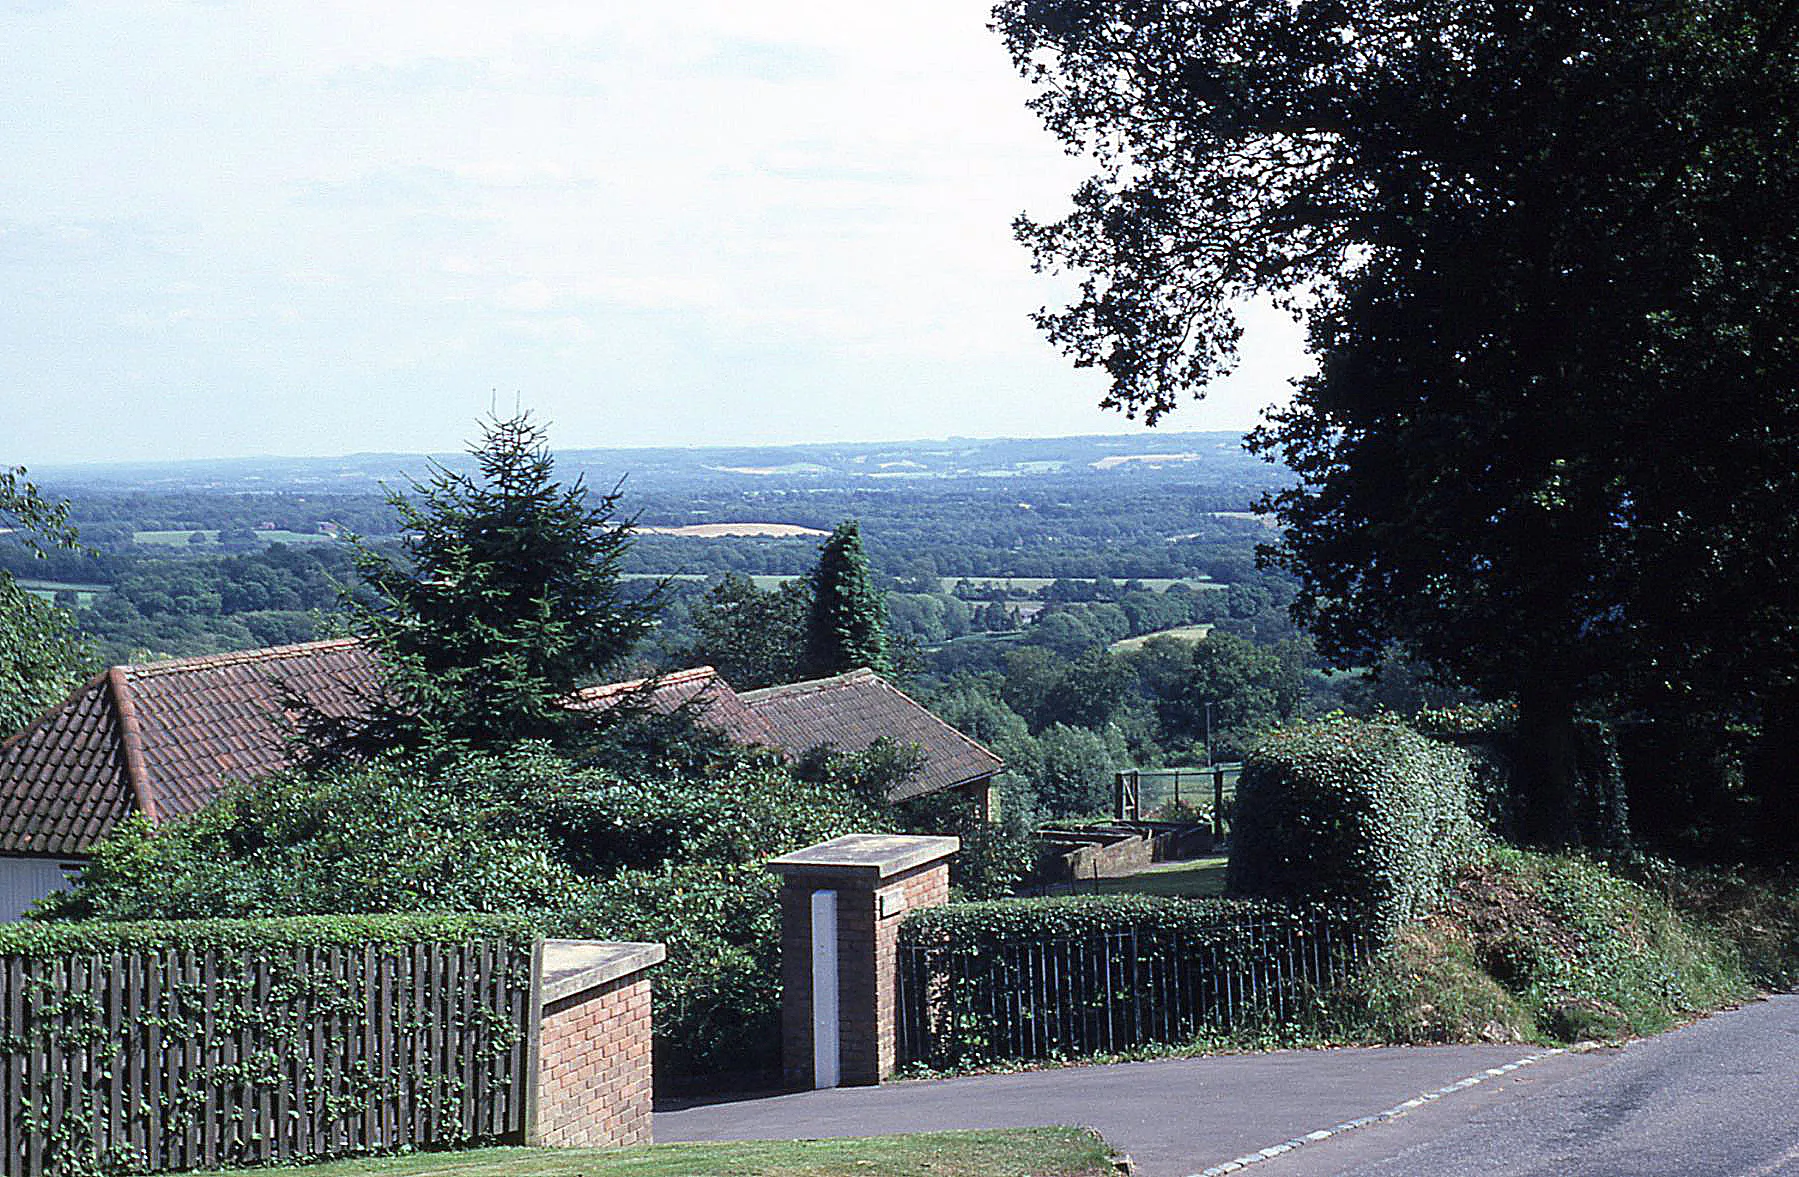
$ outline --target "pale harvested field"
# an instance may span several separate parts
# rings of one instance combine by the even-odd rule
[[[1189,642],[1196,642],[1205,640],[1213,628],[1211,624],[1196,624],[1186,626],[1174,627],[1120,640],[1111,644],[1112,651],[1126,651],[1140,648],[1157,637]]]
[[[644,526],[636,528],[639,533],[705,538],[750,537],[824,537],[830,535],[827,531],[790,524],[755,522],[735,522],[686,525],[675,527],[660,527]]]

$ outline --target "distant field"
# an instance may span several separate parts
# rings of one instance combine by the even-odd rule
[[[639,572],[621,574],[621,580],[645,580],[650,581],[665,580],[681,582],[696,582],[711,579],[712,574],[688,573],[678,573],[672,574]],[[765,590],[773,589],[786,582],[800,578],[792,575],[771,575],[755,574],[747,577],[756,587]]]
[[[965,580],[978,587],[1001,586],[1011,593],[1035,593],[1055,582],[1059,578],[1039,577],[973,577],[947,576],[940,577],[941,591],[951,592],[958,583]],[[1226,587],[1204,578],[1117,578],[1121,584],[1128,579],[1137,579],[1146,589],[1161,592],[1179,583],[1195,590],[1220,589]],[[1074,583],[1093,584],[1093,578],[1061,578]]]
[[[1196,462],[1202,460],[1202,455],[1194,452],[1177,453],[1121,455],[1110,455],[1088,463],[1093,468],[1103,470],[1111,470],[1122,466],[1135,464],[1150,466]]]
[[[826,531],[797,525],[759,522],[735,522],[686,525],[675,527],[641,526],[635,529],[641,533],[703,538],[748,537],[824,537],[830,534]]]
[[[110,591],[110,586],[103,584],[80,583],[21,578],[16,581],[20,587],[47,600],[52,600],[58,591],[71,591],[76,593],[80,604],[85,605],[90,604],[95,596]]]
[[[1209,624],[1197,624],[1170,628],[1123,639],[1111,644],[1110,648],[1114,651],[1126,651],[1140,648],[1153,639],[1160,638],[1168,638],[1182,641],[1195,642],[1204,641],[1214,627]]]
[[[134,543],[149,545],[177,546],[189,544],[191,535],[197,530],[210,543],[217,543],[218,531],[213,529],[195,529],[191,530],[154,530],[133,532]],[[315,533],[302,533],[278,529],[274,530],[259,530],[252,532],[261,542],[290,544],[323,543],[333,542],[333,536]]]

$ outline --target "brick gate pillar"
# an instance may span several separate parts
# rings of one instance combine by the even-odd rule
[[[533,967],[534,981],[527,1041],[526,1144],[539,1146],[594,1147],[646,1144],[651,1141],[652,1070],[650,969],[665,958],[663,944],[548,940],[540,942]]]
[[[907,910],[944,904],[948,897],[948,860],[959,848],[958,838],[885,835],[849,835],[771,860],[766,867],[782,877],[783,1075],[789,1085],[801,1088],[878,1084],[894,1070],[896,1053],[896,959],[899,922]]]

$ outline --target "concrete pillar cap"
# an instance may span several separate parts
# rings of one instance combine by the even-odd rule
[[[790,878],[832,878],[875,883],[951,856],[960,849],[959,839],[952,836],[918,836],[871,834],[850,834],[770,860],[764,865],[772,872]]]

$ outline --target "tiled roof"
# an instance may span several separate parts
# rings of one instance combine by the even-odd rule
[[[12,854],[65,854],[81,851],[102,837],[134,807],[111,694],[114,685],[110,674],[100,674],[27,729],[0,746],[0,852]]]
[[[582,689],[569,704],[572,710],[604,712],[628,700],[657,714],[670,714],[680,708],[689,707],[696,721],[714,728],[738,744],[774,747],[779,745],[768,725],[755,715],[714,668],[707,666],[677,672],[652,679],[640,679]]]
[[[995,754],[936,716],[873,671],[861,668],[835,677],[746,692],[740,698],[772,730],[780,747],[795,755],[826,744],[846,753],[864,750],[882,736],[901,746],[917,746],[924,758],[919,771],[891,791],[889,800],[900,801],[950,788],[999,773],[1005,765]]]
[[[351,638],[109,669],[0,746],[0,854],[70,855],[83,853],[134,810],[158,821],[196,811],[229,783],[269,773],[287,765],[291,725],[287,705],[298,698],[328,715],[353,714],[379,687],[375,657]],[[697,718],[740,744],[773,747],[795,756],[823,744],[858,752],[882,736],[924,752],[924,767],[892,794],[898,801],[992,775],[1004,766],[999,759],[868,670],[739,695],[709,666],[655,678],[588,688],[570,702],[576,710],[605,711],[630,698],[663,714],[691,705]]]
[[[289,726],[284,701],[300,697],[328,715],[352,713],[377,684],[374,659],[353,640],[345,639],[114,668],[97,677],[22,732],[0,745],[0,854],[62,854],[83,852],[134,809],[157,820],[192,812],[217,795],[228,781],[261,775],[286,765]]]

